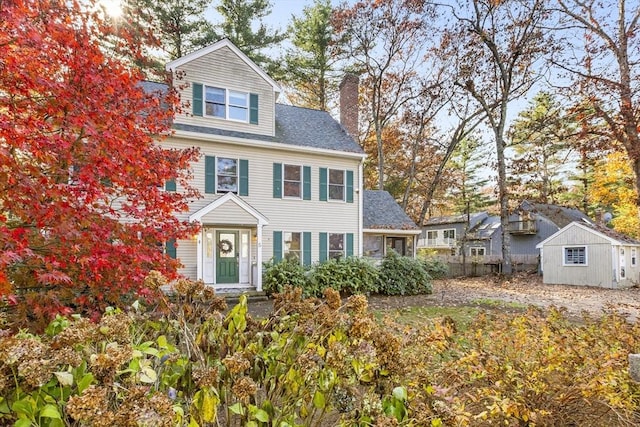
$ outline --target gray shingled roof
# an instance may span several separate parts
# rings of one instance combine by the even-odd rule
[[[570,223],[575,221],[592,223],[593,221],[584,213],[577,209],[552,204],[534,203],[525,200],[520,206],[520,210],[528,211],[542,215],[551,221],[560,228],[563,228]]]
[[[395,200],[388,191],[374,190],[365,190],[363,196],[363,224],[365,229],[411,230],[420,230],[413,221],[412,221]]]
[[[583,221],[576,221],[594,230],[599,232],[604,235],[621,243],[631,244],[636,245],[640,245],[640,241],[637,240],[629,236],[620,233],[614,230],[598,224],[592,223],[587,223]]]
[[[224,136],[263,141],[306,147],[353,153],[364,154],[362,148],[351,138],[343,127],[328,112],[280,104],[275,104],[275,136],[263,135],[250,133],[225,130],[212,127],[198,126],[182,123],[173,123],[173,129],[212,135]],[[168,85],[152,82],[143,82],[142,87],[149,92],[166,91]]]
[[[451,224],[462,223],[467,223],[467,214],[459,214],[457,215],[432,217],[425,221],[424,224],[425,226],[432,225]],[[481,211],[483,212],[475,212],[470,214],[470,223],[472,224],[476,223],[479,219],[483,219],[487,217],[487,212]]]

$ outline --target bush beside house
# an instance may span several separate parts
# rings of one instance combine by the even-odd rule
[[[432,293],[431,278],[439,278],[446,274],[446,265],[439,261],[431,258],[417,259],[400,256],[393,252],[389,252],[378,267],[366,258],[351,257],[333,260],[306,268],[300,265],[297,260],[265,263],[265,269],[263,277],[263,289],[269,294],[282,292],[286,286],[300,287],[304,296],[309,297],[321,297],[325,289],[330,288],[347,295],[376,293],[384,295],[405,295],[428,294]]]

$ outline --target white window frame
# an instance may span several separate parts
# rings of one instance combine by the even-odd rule
[[[288,255],[293,254],[297,257],[299,264],[303,264],[304,245],[304,241],[303,232],[291,231],[282,231],[282,258],[289,260],[292,258]],[[295,250],[290,250],[291,243],[293,240],[293,235],[295,234],[299,235],[299,249]],[[290,237],[290,240],[287,238]]]
[[[327,168],[327,201],[340,201],[344,202],[346,199],[346,170],[342,169],[335,169]],[[336,184],[331,182],[331,178],[332,172],[342,172],[342,184]],[[342,198],[336,198],[332,197],[331,187],[341,187],[342,191]]]
[[[455,244],[456,238],[456,232],[455,228],[450,228],[452,229],[444,229],[442,234],[443,236],[443,241],[447,244],[452,245],[450,244]],[[451,234],[449,232],[453,232],[453,237],[447,237],[447,234]]]
[[[570,246],[562,246],[562,258],[563,266],[574,267],[583,267],[588,266],[588,253],[587,246],[583,245],[574,245]],[[580,250],[581,248],[584,252],[584,263],[573,263],[575,262],[569,263],[567,262],[567,258],[568,250]]]
[[[247,92],[234,90],[213,86],[204,86],[204,115],[208,117],[212,117],[232,121],[243,123],[248,123],[249,121],[250,94]],[[212,89],[224,92],[224,104],[219,102],[209,101],[207,97],[207,89]],[[219,105],[224,106],[224,116],[208,113],[208,104]],[[231,118],[231,112],[232,108],[236,111],[244,110],[244,119]],[[238,98],[244,98],[244,104],[236,103],[231,101],[232,96]]]
[[[327,233],[327,259],[336,259],[340,258],[344,259],[346,256],[346,234],[342,233]],[[338,249],[332,249],[331,244],[332,236],[341,236],[342,240],[342,247]],[[333,252],[333,257],[332,255]]]
[[[303,199],[303,173],[304,173],[302,165],[286,164],[282,164],[282,197],[290,199]],[[287,183],[298,183],[299,192],[298,196],[286,195]],[[299,172],[299,180],[289,180],[286,173],[287,167],[298,168]]]
[[[216,193],[231,193],[238,194],[239,190],[239,179],[240,181],[239,170],[240,164],[239,159],[235,158],[225,157],[220,157],[216,156],[215,161],[215,183]],[[227,174],[219,174],[219,165],[221,160],[231,160],[235,162],[235,168],[236,172],[235,175]],[[220,184],[220,177],[235,177],[235,190],[221,189]]]
[[[637,264],[637,251],[635,248],[631,248],[630,250],[631,256],[631,266],[636,266]]]
[[[472,256],[485,256],[486,254],[486,248],[484,247],[470,247],[469,250],[469,255]],[[474,251],[475,253],[475,254],[473,253]]]
[[[426,235],[427,245],[429,246],[433,246],[437,245],[438,235],[438,230],[427,230]],[[430,234],[434,236],[430,238]]]

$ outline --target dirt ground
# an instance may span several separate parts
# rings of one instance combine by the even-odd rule
[[[408,307],[435,306],[486,305],[491,302],[500,301],[530,305],[546,308],[553,306],[566,308],[569,315],[580,316],[583,310],[594,317],[613,310],[624,315],[628,320],[633,322],[640,319],[640,288],[633,288],[618,290],[582,286],[544,285],[540,276],[533,274],[514,275],[510,280],[499,280],[493,277],[486,277],[438,280],[433,282],[433,293],[429,295],[405,296],[382,296],[374,295],[369,298],[369,304],[372,310],[381,310]],[[273,305],[271,300],[249,302],[249,312],[255,317],[264,317],[271,313]]]

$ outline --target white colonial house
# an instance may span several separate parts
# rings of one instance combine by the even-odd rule
[[[172,75],[183,104],[190,107],[176,113],[173,125],[175,133],[161,144],[168,148],[200,147],[200,160],[192,165],[193,183],[204,197],[190,201],[190,211],[180,218],[201,223],[201,233],[188,240],[181,240],[167,248],[169,254],[178,258],[183,266],[180,272],[190,278],[203,280],[206,284],[221,288],[261,290],[262,263],[270,259],[297,258],[305,265],[334,258],[363,254],[363,208],[362,171],[365,154],[343,126],[326,112],[278,104],[279,85],[226,38],[216,43],[166,64],[166,70]],[[357,110],[357,104],[348,105],[349,99],[356,103],[358,82],[341,85],[346,94],[342,114]],[[166,90],[166,86],[147,81],[145,90]],[[166,191],[182,191],[179,183],[167,182]]]

